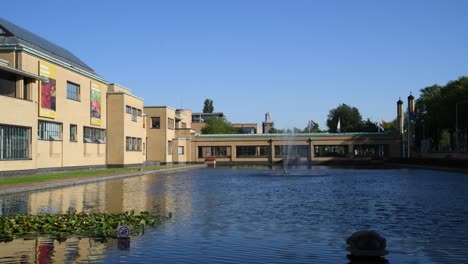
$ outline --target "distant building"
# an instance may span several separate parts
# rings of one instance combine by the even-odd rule
[[[239,133],[242,134],[258,134],[262,133],[261,129],[259,125],[255,123],[233,123],[231,125],[239,129]]]
[[[194,129],[197,133],[201,133],[201,129],[206,125],[206,120],[213,118],[225,119],[226,117],[223,112],[219,112],[207,113],[195,112],[197,113],[192,113],[192,129]]]

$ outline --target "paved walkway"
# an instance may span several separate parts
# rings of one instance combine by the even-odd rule
[[[140,171],[137,169],[134,171],[128,173],[114,174],[104,175],[85,177],[66,179],[62,179],[42,182],[22,184],[9,185],[0,187],[0,195],[17,193],[31,191],[54,188],[84,184],[116,179],[152,174],[165,174],[196,169],[204,168],[207,166],[204,164],[200,165],[191,165],[180,167],[152,170],[144,170]]]

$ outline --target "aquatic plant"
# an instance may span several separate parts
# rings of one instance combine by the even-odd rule
[[[143,234],[146,227],[155,227],[170,217],[143,212],[137,214],[133,211],[128,211],[123,213],[79,213],[71,212],[63,214],[20,215],[5,217],[0,217],[0,242],[6,242],[11,241],[16,238],[33,238],[39,236],[48,236],[59,241],[65,241],[67,237],[74,235],[82,237],[91,237],[99,239],[104,239],[117,237],[117,230],[118,226],[129,226],[131,230],[131,236]]]

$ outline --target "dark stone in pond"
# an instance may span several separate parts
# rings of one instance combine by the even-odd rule
[[[364,230],[353,233],[350,237],[347,238],[346,242],[348,245],[347,249],[351,254],[352,256],[361,257],[379,257],[388,254],[388,251],[384,248],[386,248],[386,239],[381,236],[376,232],[372,230]]]

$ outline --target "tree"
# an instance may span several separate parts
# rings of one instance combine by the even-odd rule
[[[336,132],[337,128],[338,120],[340,120],[340,127],[341,132],[357,132],[361,131],[363,124],[362,117],[357,108],[349,106],[345,104],[340,104],[337,108],[330,110],[326,123],[328,127],[328,131],[332,133]]]
[[[201,129],[201,133],[204,134],[234,134],[239,133],[238,129],[237,128],[233,126],[224,119],[216,118],[210,118],[206,120],[205,121],[206,125]]]
[[[454,81],[449,81],[446,85],[442,86],[436,84],[420,90],[420,96],[415,102],[415,109],[417,120],[415,125],[416,141],[417,143],[424,139],[429,141],[433,147],[447,148],[447,145],[453,145],[457,142],[446,135],[453,135],[456,130],[457,122],[459,131],[468,131],[467,113],[468,105],[468,76],[463,76]],[[456,120],[457,114],[458,109],[458,120]]]
[[[396,117],[395,119],[389,122],[383,121],[382,120],[382,125],[385,130],[385,131],[398,130],[398,122]]]
[[[378,129],[377,125],[368,118],[368,119],[362,122],[362,126],[360,130],[360,132],[377,132],[378,130]]]
[[[214,109],[213,102],[214,101],[210,99],[206,99],[204,102],[203,113],[213,113]]]
[[[284,133],[284,130],[281,129],[271,128],[269,132],[267,133],[270,134],[279,134]]]

